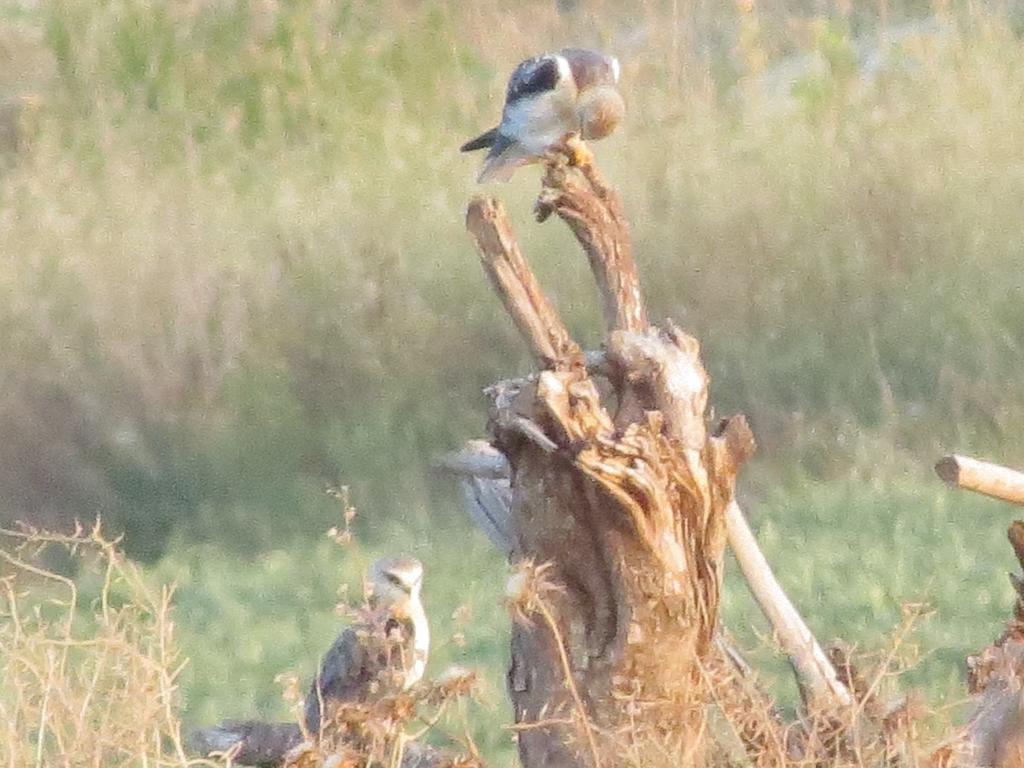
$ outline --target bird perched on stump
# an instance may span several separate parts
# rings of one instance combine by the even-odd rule
[[[215,752],[233,754],[233,764],[271,766],[282,764],[288,752],[303,743],[307,735],[318,740],[343,708],[366,705],[383,696],[411,688],[422,678],[429,649],[429,627],[420,596],[423,577],[423,565],[412,556],[383,557],[372,564],[367,576],[368,608],[357,621],[342,632],[324,656],[305,700],[304,728],[294,723],[270,723],[255,721],[232,721],[194,732],[189,739],[191,748],[205,756]]]
[[[318,673],[305,700],[305,727],[310,734],[316,735],[326,722],[323,714],[330,716],[333,705],[364,701],[380,693],[409,689],[422,678],[429,649],[429,626],[420,598],[423,574],[422,564],[414,558],[402,556],[379,559],[373,564],[368,575],[370,611],[359,625],[350,626],[336,640],[323,659]]]
[[[555,53],[549,53],[523,61],[517,66],[509,81],[500,125],[463,144],[461,151],[466,152],[488,148],[488,153],[478,177],[478,182],[507,181],[517,167],[538,160],[569,135],[577,134],[584,139],[601,139],[612,133],[624,117],[625,105],[618,88],[621,66],[615,57],[587,49],[567,48]]]

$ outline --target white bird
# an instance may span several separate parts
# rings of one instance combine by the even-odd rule
[[[229,721],[217,726],[196,731],[189,738],[190,747],[203,755],[232,752],[234,764],[263,766],[280,765],[290,750],[302,744],[306,733],[317,739],[339,706],[366,703],[386,694],[409,689],[421,679],[425,669],[430,639],[428,621],[420,598],[424,568],[418,559],[406,556],[383,557],[373,563],[367,576],[369,610],[362,620],[344,629],[324,656],[306,697],[304,717],[305,734],[298,724],[254,721]]]
[[[517,167],[538,160],[570,134],[577,134],[584,139],[601,139],[613,132],[624,117],[625,104],[617,88],[621,70],[617,58],[593,50],[568,48],[529,59],[518,64],[509,81],[500,125],[462,145],[461,152],[490,148],[478,177],[480,183],[496,180],[507,181]]]
[[[380,558],[371,567],[368,577],[369,603],[389,640],[386,648],[378,641],[375,647],[365,636],[371,627],[357,625],[349,627],[338,637],[323,659],[305,701],[305,725],[309,734],[318,734],[325,721],[321,711],[328,712],[332,704],[365,701],[373,694],[392,688],[406,691],[422,679],[429,650],[429,626],[420,597],[424,568],[418,559],[405,556]]]

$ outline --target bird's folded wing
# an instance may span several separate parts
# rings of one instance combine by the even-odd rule
[[[338,701],[360,702],[366,698],[368,686],[376,676],[371,663],[371,656],[356,628],[350,626],[340,634],[323,658],[316,678],[311,685],[305,703],[305,721],[307,729],[314,735],[320,731],[321,702]]]

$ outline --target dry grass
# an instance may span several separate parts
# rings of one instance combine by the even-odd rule
[[[177,652],[171,615],[171,589],[154,589],[98,529],[61,536],[31,531],[0,531],[0,554],[5,566],[0,580],[3,602],[0,612],[0,765],[15,766],[195,766],[184,754],[179,718],[177,680],[184,661]],[[85,570],[77,582],[37,565],[42,549],[67,549]]]
[[[715,749],[718,759],[728,763],[746,759],[760,768],[787,766],[828,766],[851,768],[870,766],[946,766],[958,763],[966,753],[961,732],[951,724],[950,713],[929,705],[916,690],[907,688],[902,675],[916,663],[916,651],[908,641],[918,623],[928,612],[924,605],[905,605],[902,622],[892,633],[887,644],[879,651],[868,655],[837,641],[828,650],[841,680],[854,695],[851,707],[824,711],[805,711],[788,723],[761,684],[755,671],[726,664],[710,663],[705,674],[722,726],[718,728]]]
[[[223,764],[221,760],[199,759],[186,753],[181,730],[178,678],[187,661],[179,654],[174,635],[172,588],[153,587],[98,527],[63,536],[34,530],[0,530],[0,598],[0,766],[190,766]],[[288,765],[306,768],[325,765],[398,766],[406,754],[406,765],[471,766],[479,763],[479,753],[469,733],[467,700],[477,692],[478,676],[471,670],[453,666],[433,680],[422,683],[409,692],[393,693],[395,681],[380,679],[381,695],[373,702],[336,707],[322,733],[290,755]],[[387,634],[383,623],[370,623],[365,641],[372,652],[393,653],[395,638]],[[420,742],[443,721],[451,741],[469,756],[444,752]],[[79,570],[74,580],[41,566],[57,549],[67,554]],[[300,711],[302,702],[293,678],[284,695]],[[221,757],[231,765],[231,752]]]
[[[186,766],[222,764],[190,757],[184,751],[179,713],[178,677],[185,664],[175,645],[171,588],[154,586],[96,529],[64,536],[34,531],[0,531],[2,608],[0,634],[0,764],[12,766]],[[888,646],[870,656],[836,645],[831,657],[857,700],[850,710],[812,714],[789,722],[752,672],[712,661],[704,672],[710,702],[715,706],[709,722],[710,760],[715,765],[751,764],[765,768],[955,765],[961,744],[947,712],[932,710],[916,693],[902,689],[900,677],[918,658],[909,638],[926,609],[910,604]],[[296,768],[327,766],[478,766],[482,757],[471,735],[475,713],[466,705],[477,693],[478,673],[454,666],[408,692],[386,693],[394,684],[381,680],[381,697],[369,703],[336,708],[324,733],[291,753],[288,764]],[[565,642],[545,600],[557,589],[541,568],[526,567],[512,574],[506,596],[514,621],[537,621],[555,636],[568,674]],[[615,743],[628,760],[632,745],[627,735],[610,734],[587,720],[578,692],[572,717],[558,724],[572,725],[598,765],[595,737],[608,749]],[[68,554],[79,567],[74,580],[41,566],[56,548]],[[395,639],[373,623],[366,639],[389,652]],[[677,745],[683,752],[666,756],[666,764],[686,764],[692,745]],[[285,693],[298,712],[301,693],[293,678]],[[457,752],[441,751],[429,745],[442,738]]]
[[[606,762],[638,768],[651,768],[650,758],[645,762],[633,758],[639,740],[654,739],[661,743],[665,766],[688,766],[695,763],[694,754],[703,754],[711,766],[753,765],[759,768],[894,768],[943,767],[965,763],[968,754],[962,732],[952,724],[948,712],[931,707],[916,690],[906,688],[901,676],[917,662],[917,652],[910,640],[919,622],[930,612],[923,604],[905,604],[901,622],[882,649],[869,655],[836,640],[828,652],[841,680],[854,695],[850,707],[825,710],[806,709],[788,720],[757,674],[742,661],[730,661],[717,646],[701,666],[708,704],[707,743],[702,749],[669,734],[647,732],[642,722],[636,722],[626,733],[612,733],[590,720],[571,677],[566,641],[553,616],[546,597],[560,588],[545,574],[550,568],[526,562],[516,565],[508,581],[506,603],[513,621],[542,624],[552,634],[560,654],[574,707],[569,717],[552,716],[514,726],[515,731],[556,726],[570,727],[569,735],[597,768]],[[596,747],[595,736],[601,740],[601,750]]]
[[[122,516],[138,551],[157,552],[169,526],[186,524],[244,551],[261,530],[277,545],[289,526],[307,534],[332,514],[312,498],[340,471],[387,512],[415,517],[430,489],[419,470],[432,453],[480,429],[479,387],[506,373],[518,346],[482,291],[457,216],[470,189],[471,163],[453,152],[459,137],[493,119],[509,61],[567,39],[553,2],[448,4],[358,3],[351,26],[338,28],[326,2],[268,3],[250,17],[244,4],[135,2],[96,4],[72,0],[31,11],[2,31],[2,87],[44,93],[37,128],[17,162],[0,170],[2,397],[0,401],[2,516],[58,521],[98,508]],[[990,447],[1007,462],[1019,453],[1020,399],[1011,387],[1021,363],[1019,249],[1021,45],[1010,24],[982,12],[907,55],[913,66],[864,83],[829,63],[781,107],[758,90],[758,75],[794,49],[821,59],[849,48],[839,4],[649,2],[636,11],[594,1],[572,31],[623,53],[630,90],[631,122],[597,152],[627,198],[653,306],[698,331],[709,353],[719,404],[748,411],[784,466],[824,478],[908,472],[941,443]],[[807,534],[818,554],[788,570],[822,626],[835,627],[889,610],[889,596],[912,593],[931,564],[917,556],[950,527],[943,503],[915,488],[902,496],[872,498],[874,529],[847,498],[775,500],[774,513],[833,515],[779,530],[764,522],[782,561]],[[79,668],[113,684],[126,672],[93,640],[130,637],[151,646],[163,630],[146,600],[114,627],[97,583],[97,618],[66,619],[74,585],[12,566],[23,635],[4,617],[2,641],[33,661],[27,668],[5,653],[4,706],[4,756],[29,765],[57,739],[38,723],[90,689]],[[556,234],[531,230],[524,248],[550,257],[547,274],[575,323],[589,302]],[[965,526],[933,561],[952,563],[991,602],[983,543]],[[952,577],[943,601],[950,607],[933,645],[949,657],[975,641]],[[80,722],[112,728],[137,721],[87,711]],[[929,14],[944,3],[889,2],[890,11]],[[890,504],[905,511],[898,519],[901,547],[890,547]],[[305,561],[288,572],[297,593],[309,580]],[[507,196],[532,200],[534,183],[517,180]],[[874,11],[854,3],[851,36]],[[67,624],[87,645],[60,645]],[[212,643],[198,631],[197,650],[210,655]]]
[[[427,681],[408,692],[385,693],[369,702],[343,704],[334,708],[329,720],[325,722],[319,735],[292,750],[285,763],[286,768],[321,768],[325,766],[392,768],[415,766],[435,768],[477,768],[482,764],[479,752],[470,736],[465,701],[474,695],[478,681],[474,671],[452,667],[433,681]],[[454,739],[459,752],[436,748],[423,740],[445,719],[460,726],[461,735]],[[381,635],[379,645],[387,645],[387,639]]]

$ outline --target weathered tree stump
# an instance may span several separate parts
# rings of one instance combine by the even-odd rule
[[[510,558],[520,568],[509,597],[517,608],[509,681],[523,766],[681,765],[701,762],[706,732],[707,679],[704,664],[713,650],[726,539],[725,518],[739,467],[755,447],[744,418],[730,419],[712,431],[706,427],[707,380],[697,341],[667,321],[660,327],[649,326],[621,204],[592,164],[572,165],[561,155],[549,161],[537,210],[541,220],[554,212],[569,225],[586,252],[602,298],[606,330],[600,386],[588,371],[585,357],[544,294],[519,249],[501,205],[493,200],[473,200],[466,223],[478,245],[486,273],[542,369],[537,375],[491,387],[491,440],[510,466]]]
[[[912,693],[884,703],[877,690],[885,665],[867,682],[842,643],[824,651],[771,572],[733,495],[737,471],[755,446],[742,416],[706,427],[708,383],[697,342],[668,321],[657,327],[649,325],[620,201],[577,146],[549,159],[536,211],[541,222],[555,213],[571,228],[587,256],[601,296],[606,334],[601,352],[583,352],[572,338],[523,257],[501,205],[490,198],[472,201],[466,220],[491,283],[534,355],[540,373],[491,386],[490,442],[473,441],[441,464],[459,476],[470,515],[517,567],[508,587],[514,620],[509,685],[523,766],[669,766],[701,764],[706,752],[708,704],[715,703],[757,768],[802,765],[1024,766],[1024,580],[1011,576],[1020,598],[1004,635],[969,662],[974,711],[966,726],[925,751],[915,724],[922,708]],[[794,668],[805,706],[797,721],[787,723],[717,625],[723,553],[727,538],[754,595]],[[1022,504],[1020,473],[952,455],[935,467],[947,483]],[[1024,568],[1024,522],[1011,527],[1010,540]]]
[[[968,689],[975,705],[966,730],[966,745],[969,750],[969,763],[981,766],[998,766],[1002,768],[1019,768],[1024,765],[1024,635],[1024,578],[1010,573],[1010,578],[1017,595],[1012,616],[1001,635],[989,646],[967,660],[968,672]],[[1008,531],[1008,536],[1020,566],[1024,570],[1024,521],[1014,521]]]

